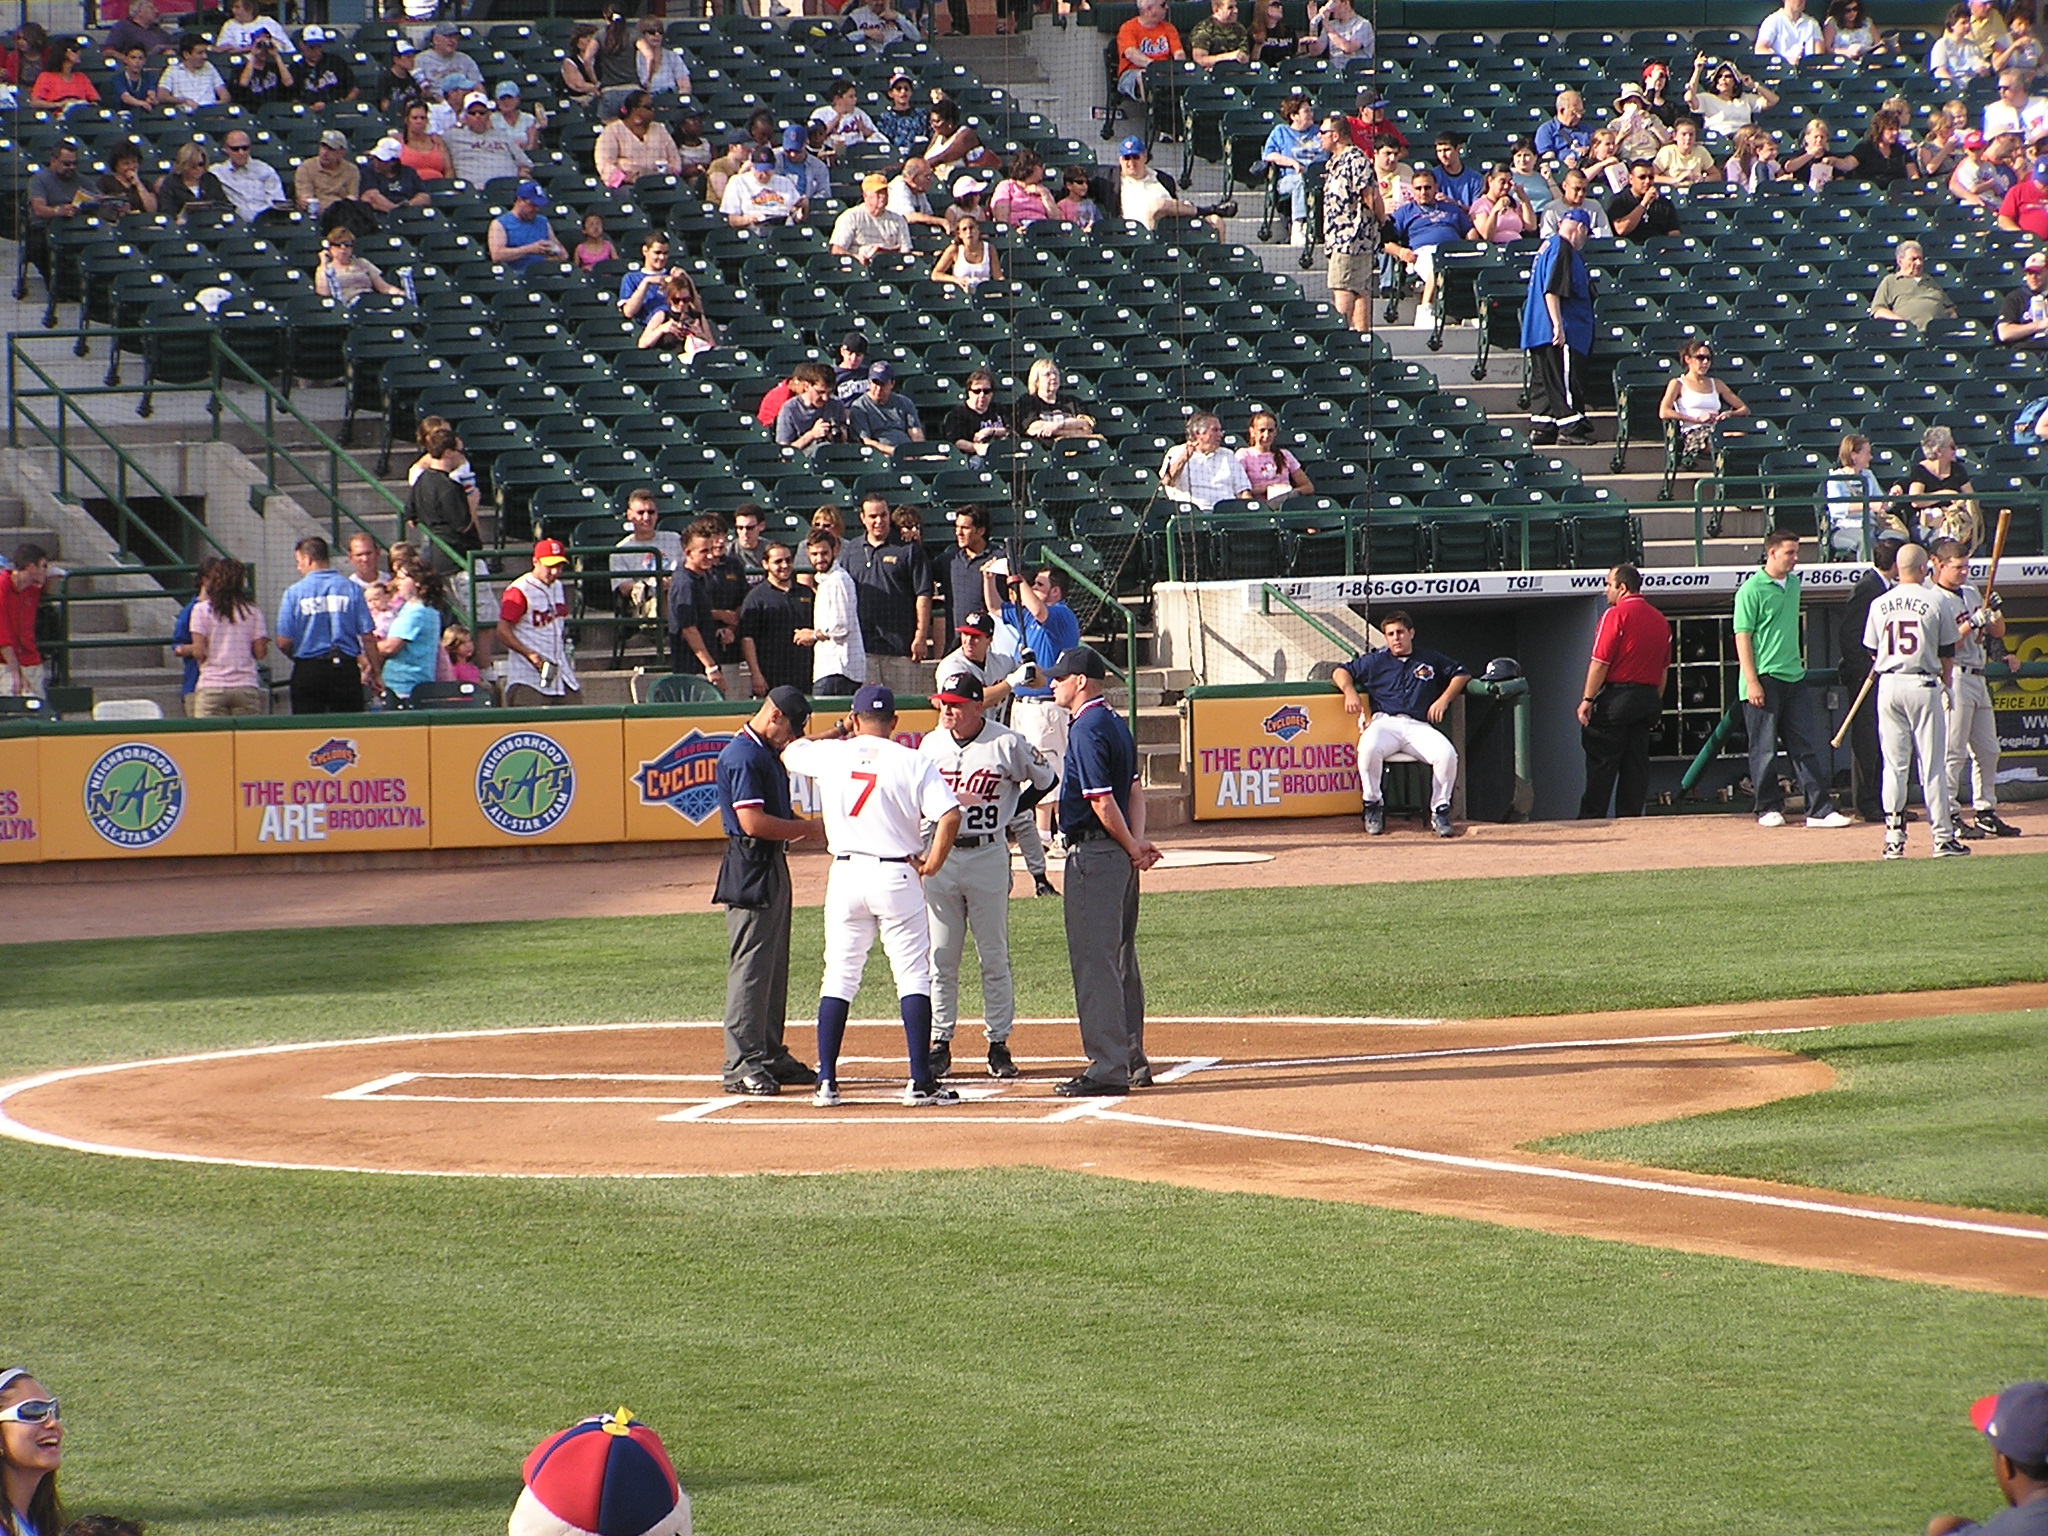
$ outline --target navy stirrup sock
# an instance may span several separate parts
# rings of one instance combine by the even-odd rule
[[[932,1004],[929,995],[917,994],[900,996],[899,1003],[908,1050],[910,1075],[913,1082],[924,1083],[932,1081],[929,1052],[932,1017]]]
[[[836,1082],[836,1067],[850,1011],[850,1001],[828,996],[820,998],[817,1027],[819,1063],[818,1078]]]

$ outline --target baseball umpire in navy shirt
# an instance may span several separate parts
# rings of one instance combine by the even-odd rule
[[[787,843],[823,837],[823,822],[794,817],[788,776],[779,756],[784,746],[802,735],[811,710],[801,691],[785,686],[772,689],[761,707],[718,756],[716,778],[721,818],[729,842],[712,899],[728,908],[729,968],[724,1023],[725,1061],[722,1077],[726,1093],[772,1097],[785,1085],[812,1085],[816,1073],[788,1053],[784,1041],[793,899],[786,859]]]
[[[1086,1071],[1056,1086],[1061,1097],[1125,1095],[1132,1086],[1149,1086],[1152,1074],[1143,1048],[1144,994],[1135,941],[1139,909],[1139,874],[1159,861],[1161,851],[1145,837],[1145,798],[1139,785],[1136,744],[1128,726],[1102,695],[1107,666],[1097,652],[1084,646],[1062,652],[1052,670],[1054,697],[1072,716],[1059,786],[1058,822],[1068,848],[1064,916]]]

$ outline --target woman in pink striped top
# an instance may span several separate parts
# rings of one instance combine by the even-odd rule
[[[221,559],[207,570],[190,623],[193,655],[199,663],[193,715],[202,718],[264,714],[263,684],[255,664],[268,652],[268,634],[261,612],[245,593],[246,568],[239,560]]]

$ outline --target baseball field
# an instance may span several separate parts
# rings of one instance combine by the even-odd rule
[[[2048,854],[1949,862],[1846,863],[1149,894],[1141,934],[1156,1057],[1174,1080],[1097,1114],[1043,1113],[1076,1041],[1058,904],[1012,906],[1025,1085],[928,1121],[884,1108],[902,1039],[855,1031],[873,1102],[822,1131],[804,1102],[726,1107],[701,1087],[724,992],[724,926],[717,914],[251,931],[10,945],[0,1077],[50,1079],[0,1103],[19,1139],[0,1139],[0,1225],[16,1277],[0,1316],[0,1364],[28,1364],[65,1400],[67,1504],[144,1518],[159,1533],[502,1531],[525,1450],[577,1416],[626,1404],[663,1434],[705,1533],[1244,1532],[1914,1532],[1941,1509],[1988,1517],[1998,1497],[1964,1411],[1975,1396],[2048,1369],[2048,959],[2035,934]],[[814,996],[822,936],[815,907],[797,912],[792,1013]],[[855,1017],[894,1011],[878,957]]]

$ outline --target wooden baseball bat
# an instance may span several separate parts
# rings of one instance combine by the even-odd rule
[[[1830,744],[1832,748],[1839,749],[1849,732],[1855,717],[1874,687],[1876,675],[1873,671],[1868,674],[1845,716],[1839,729],[1831,739]]]
[[[2012,511],[2009,506],[2000,511],[1995,533],[1990,565],[1984,590],[1983,601],[1988,606],[1995,585],[2010,526]]]

